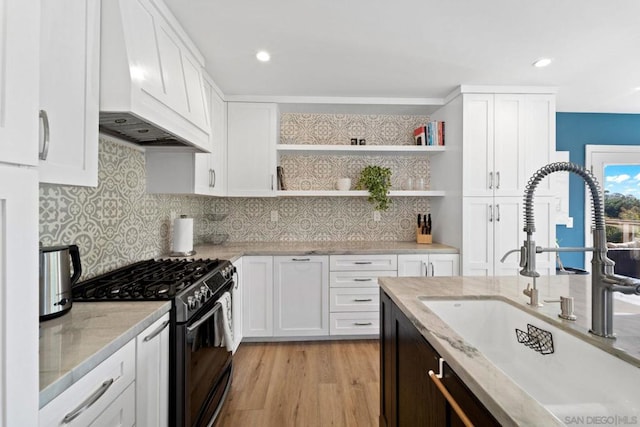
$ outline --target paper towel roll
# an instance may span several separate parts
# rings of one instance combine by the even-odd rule
[[[173,231],[173,237],[172,252],[175,253],[186,254],[193,251],[193,218],[187,218],[182,216],[174,220]]]

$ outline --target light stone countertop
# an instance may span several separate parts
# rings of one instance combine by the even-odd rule
[[[44,406],[153,323],[171,309],[171,303],[166,301],[134,301],[130,302],[74,302],[70,311],[60,317],[40,323],[39,354],[39,408]]]
[[[578,318],[575,322],[558,318],[559,304],[549,303],[538,309],[532,309],[525,303],[529,300],[522,293],[530,279],[523,277],[483,277],[379,278],[381,287],[407,316],[421,333],[461,378],[469,388],[503,425],[563,425],[558,419],[540,405],[479,353],[468,351],[469,345],[462,344],[463,340],[420,301],[419,297],[447,298],[476,297],[499,297],[600,348],[640,368],[640,296],[614,296],[614,331],[618,338],[614,340],[593,336],[587,332],[591,325],[590,301],[591,275],[560,275],[539,278],[537,286],[540,291],[540,299],[558,299],[560,295],[574,297],[575,311]]]
[[[436,243],[430,244],[418,244],[412,241],[406,242],[399,241],[351,242],[323,242],[317,241],[315,242],[233,242],[220,245],[201,245],[194,248],[196,253],[192,258],[212,258],[227,259],[233,261],[242,256],[281,255],[339,255],[362,254],[427,254],[431,253],[458,254],[458,249],[453,247]]]

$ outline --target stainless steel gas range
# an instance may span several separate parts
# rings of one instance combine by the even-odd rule
[[[211,426],[218,415],[231,384],[233,367],[231,352],[223,345],[224,318],[220,298],[226,292],[231,293],[235,268],[228,260],[214,260],[154,259],[135,263],[79,283],[73,287],[73,300],[85,302],[171,300],[172,304],[170,320],[170,380],[169,425],[179,427]],[[227,318],[232,316],[229,309]]]

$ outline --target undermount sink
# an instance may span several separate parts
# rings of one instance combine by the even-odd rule
[[[618,417],[618,421],[640,422],[640,369],[504,301],[496,299],[432,299],[420,298],[423,304],[441,319],[461,338],[468,344],[476,348],[482,355],[514,381],[521,388],[564,423],[573,424],[588,417]],[[547,338],[549,332],[552,339],[552,350],[549,343],[541,343],[536,338]]]

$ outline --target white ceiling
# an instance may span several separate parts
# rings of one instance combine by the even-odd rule
[[[640,113],[640,0],[288,0],[166,0],[167,4],[204,55],[208,72],[225,95],[438,98],[443,98],[460,84],[557,86],[557,111]],[[548,68],[538,69],[530,65],[541,56],[555,60]],[[269,63],[259,63],[254,56],[261,48],[270,51],[272,59]]]

